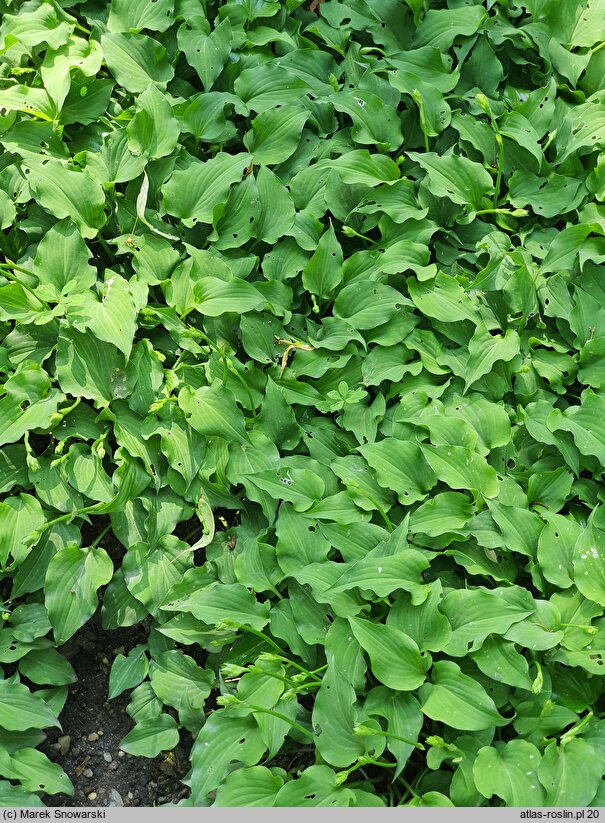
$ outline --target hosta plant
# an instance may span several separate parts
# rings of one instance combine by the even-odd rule
[[[148,639],[113,660],[108,696],[127,694],[133,726],[121,748],[147,759],[180,745],[191,751],[184,806],[600,806],[605,800],[605,508],[605,48],[605,0],[177,0],[1,0],[0,42],[0,555],[2,628],[0,632],[0,804],[45,805],[72,788],[67,774],[37,748],[60,717],[74,674],[61,649],[99,609],[105,630],[142,624]]]

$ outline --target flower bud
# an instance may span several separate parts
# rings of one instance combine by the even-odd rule
[[[226,663],[221,666],[221,673],[224,678],[232,678],[239,677],[247,672],[247,668],[234,664]]]
[[[238,703],[239,699],[234,695],[222,695],[216,698],[216,704],[219,706],[226,707]]]
[[[478,93],[475,98],[475,101],[481,110],[485,112],[488,116],[493,117],[492,112],[489,100],[484,93]]]
[[[531,690],[533,695],[537,695],[541,693],[543,686],[543,675],[541,667],[537,669],[538,671],[537,675],[532,684]]]
[[[266,662],[281,662],[281,657],[273,653],[268,652],[264,652],[258,656],[257,661]]]

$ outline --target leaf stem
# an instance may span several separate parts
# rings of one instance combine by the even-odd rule
[[[239,628],[253,634],[266,642],[279,653],[280,658],[289,665],[297,669],[308,676],[312,678],[319,683],[321,683],[321,678],[317,678],[313,673],[304,667],[293,661],[284,655],[284,650],[271,638],[262,632],[245,625],[241,625]]]
[[[77,22],[75,22],[74,25],[75,29],[76,29],[89,36],[91,35],[91,31]]]
[[[397,740],[413,747],[421,751],[425,751],[425,746],[418,741],[413,741],[396,734],[384,730],[380,730],[375,732],[375,733],[385,737]]]
[[[92,549],[96,549],[104,537],[111,529],[111,524],[108,524],[100,533],[91,544],[90,547]]]
[[[396,763],[388,763],[384,761],[380,761],[367,756],[360,756],[354,764],[347,769],[342,771],[337,774],[336,779],[337,785],[342,785],[347,779],[350,774],[360,769],[366,765],[373,765],[386,768],[396,768]]]
[[[112,251],[108,244],[102,236],[98,234],[95,239],[98,241],[106,253],[110,261],[112,261],[114,256]]]
[[[0,263],[0,269],[5,269],[22,272],[30,276],[35,276],[32,271],[11,262],[5,263]]]
[[[427,153],[430,151],[428,134],[427,129],[426,116],[423,98],[419,90],[414,88],[411,95],[419,110],[420,124],[424,139],[424,148]]]
[[[289,718],[288,716],[274,710],[254,705],[242,700],[244,705],[255,711],[265,713],[286,722],[303,734],[313,739],[316,735],[295,721]]]
[[[388,738],[395,739],[420,750],[425,751],[425,746],[418,741],[414,741],[396,734],[380,729],[375,729],[371,727],[361,724],[354,727],[354,734],[357,736],[368,736],[379,735]]]
[[[505,208],[490,208],[476,211],[475,214],[476,216],[480,215],[489,214],[499,214],[510,215],[516,217],[523,217],[528,215],[527,211],[523,209],[517,209],[513,210]]]
[[[504,160],[504,146],[503,139],[498,127],[496,120],[492,116],[492,124],[494,128],[496,140],[498,145],[499,153],[497,176],[495,186],[493,201],[493,207],[496,208],[500,195],[500,191],[503,172]]]
[[[413,787],[400,775],[399,779],[403,784],[406,788],[407,792],[403,799],[407,799],[407,796],[410,795],[416,798],[419,796]]]
[[[291,678],[283,676],[273,672],[263,669],[259,667],[258,672],[253,669],[253,673],[256,673],[271,677],[280,681],[288,685],[290,689],[299,690],[310,687],[311,686],[316,687],[320,684],[314,682],[312,683],[298,683]]]
[[[383,508],[371,498],[369,498],[370,500],[375,506],[385,523],[387,530],[392,533],[394,531],[394,527]]]

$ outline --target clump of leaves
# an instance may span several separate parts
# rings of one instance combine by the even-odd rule
[[[347,3],[257,0],[3,1],[0,34],[0,335],[0,556],[4,621],[0,633],[0,804],[40,804],[42,795],[71,790],[67,775],[35,748],[58,719],[75,673],[59,651],[99,607],[107,630],[149,621],[149,641],[115,658],[109,696],[130,691],[133,728],[121,745],[132,754],[150,758],[193,736],[187,805],[450,805],[599,806],[604,800],[605,523],[602,478],[605,462],[605,238],[604,1],[595,0],[351,0]]]

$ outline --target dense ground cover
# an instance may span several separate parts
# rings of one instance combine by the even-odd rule
[[[112,662],[109,697],[130,694],[127,711],[134,724],[121,748],[142,759],[192,744],[185,805],[600,805],[605,799],[605,703],[602,698],[605,646],[605,395],[605,154],[605,2],[599,0],[351,0],[347,3],[258,0],[79,0],[4,2],[0,39],[0,376],[0,559],[3,626],[0,635],[0,804],[48,804],[71,788],[68,776],[37,747],[60,718],[75,673],[61,650],[99,608],[104,629],[142,625],[145,639]]]

